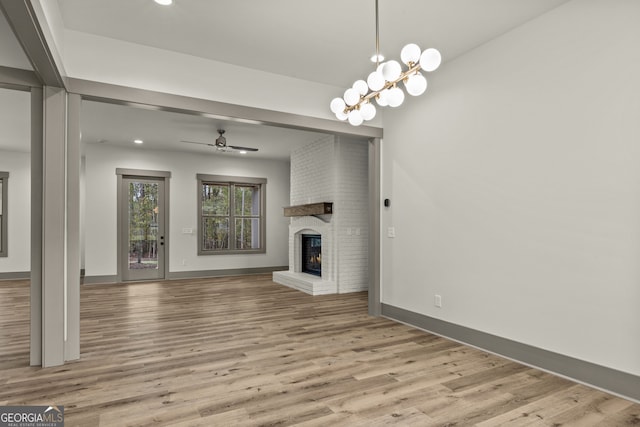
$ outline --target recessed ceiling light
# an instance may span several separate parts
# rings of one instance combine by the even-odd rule
[[[157,3],[161,5],[171,5],[173,2],[173,0],[153,0]]]
[[[139,139],[135,139],[133,142],[136,144],[143,144],[143,140]]]
[[[243,150],[239,151],[240,154],[247,154],[247,151]]]

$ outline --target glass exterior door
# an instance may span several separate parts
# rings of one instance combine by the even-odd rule
[[[124,223],[122,241],[124,245],[121,252],[125,259],[121,260],[124,281],[160,279],[164,278],[164,255],[165,251],[164,218],[164,181],[145,178],[137,178],[123,177],[123,187],[122,196],[126,198],[121,204]]]

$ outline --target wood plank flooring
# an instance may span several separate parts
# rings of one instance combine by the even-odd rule
[[[366,293],[315,297],[272,283],[270,275],[111,285],[84,285],[81,290],[81,360],[57,368],[29,368],[29,325],[28,282],[0,282],[0,405],[65,405],[65,426],[315,426],[625,426],[640,425],[640,405],[381,318],[368,317]]]

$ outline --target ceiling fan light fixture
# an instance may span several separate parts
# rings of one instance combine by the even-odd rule
[[[224,152],[237,152],[241,154],[246,154],[249,152],[256,152],[260,150],[257,148],[240,146],[228,145],[226,139],[223,135],[226,131],[222,129],[218,129],[219,136],[215,139],[215,143],[198,142],[196,141],[181,140],[181,142],[208,146],[215,147],[217,151]]]
[[[342,98],[334,98],[330,104],[330,108],[339,120],[348,120],[351,125],[356,126],[374,118],[377,111],[371,102],[374,98],[379,106],[399,107],[404,101],[406,95],[397,83],[403,82],[408,95],[418,96],[424,93],[427,87],[427,80],[419,71],[432,72],[440,66],[442,59],[441,53],[437,49],[429,48],[424,51],[415,43],[405,44],[400,53],[400,60],[409,68],[403,72],[401,63],[394,60],[383,62],[384,58],[379,51],[379,27],[378,0],[375,0],[376,34],[376,54],[371,57],[371,61],[376,63],[376,70],[370,73],[366,80],[366,89],[363,80],[359,80],[354,83],[353,87],[346,90]]]

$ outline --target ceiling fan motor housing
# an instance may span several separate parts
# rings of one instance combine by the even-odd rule
[[[217,147],[222,148],[226,147],[226,138],[222,135],[226,132],[223,130],[218,130],[219,136],[216,140],[215,143]]]

